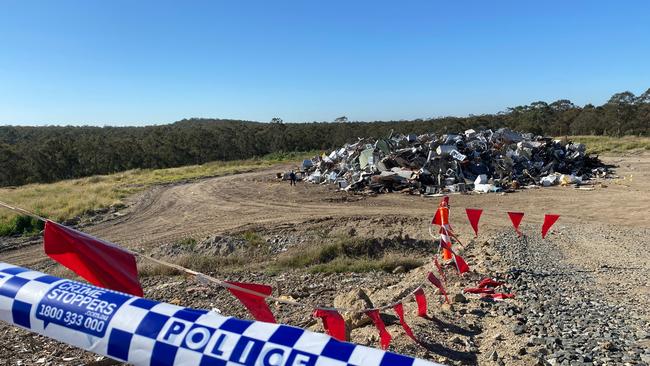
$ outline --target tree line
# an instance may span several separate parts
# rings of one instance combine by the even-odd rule
[[[614,136],[650,134],[650,88],[638,97],[630,92],[617,93],[601,106],[587,105],[580,107],[567,100],[560,100],[550,103],[538,101],[524,106],[513,107],[499,113],[465,117],[446,117],[400,121],[350,122],[346,116],[338,117],[335,122],[285,123],[279,118],[275,118],[269,123],[233,120],[207,119],[187,119],[166,125],[139,127],[96,127],[50,126],[38,127],[0,126],[0,186],[12,186],[38,182],[46,182],[121,171],[138,168],[162,168],[204,163],[209,161],[242,159],[282,151],[298,151],[325,150],[340,146],[359,137],[386,137],[391,133],[442,133],[461,132],[467,129],[493,129],[504,127],[520,131],[552,136],[571,135],[603,135]]]

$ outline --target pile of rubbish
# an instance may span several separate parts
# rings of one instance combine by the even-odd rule
[[[609,172],[597,157],[587,154],[583,144],[561,141],[526,133],[520,133],[503,128],[495,131],[490,130],[478,131],[470,129],[461,134],[392,135],[385,139],[359,139],[356,143],[348,144],[327,154],[304,160],[302,166],[307,181],[314,183],[332,183],[345,190],[360,191],[371,191],[377,193],[408,190],[413,193],[432,194],[473,191],[484,192],[510,191],[514,189],[556,185],[580,184],[594,177],[606,177]]]

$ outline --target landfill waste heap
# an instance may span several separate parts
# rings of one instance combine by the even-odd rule
[[[408,191],[412,193],[433,194],[474,191],[483,192],[494,192],[559,184],[580,184],[595,177],[606,177],[610,172],[597,157],[586,154],[585,145],[557,140],[528,133],[521,133],[503,128],[495,131],[489,130],[476,131],[471,129],[461,134],[392,135],[384,139],[359,139],[356,143],[348,144],[325,155],[304,160],[302,166],[307,181],[314,183],[333,183],[343,190],[381,193],[396,191]]]

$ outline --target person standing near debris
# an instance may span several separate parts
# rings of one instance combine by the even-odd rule
[[[291,171],[289,175],[290,184],[291,186],[295,186],[296,184],[296,175],[294,170],[291,170]]]

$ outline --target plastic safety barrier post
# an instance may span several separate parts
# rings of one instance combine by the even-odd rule
[[[191,365],[320,366],[376,365],[381,366],[429,366],[437,364],[415,358],[339,341],[327,335],[308,331],[296,327],[227,317],[209,311],[182,307],[150,300],[48,275],[20,267],[0,262],[0,320],[89,351],[134,365]]]

